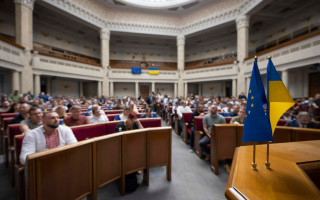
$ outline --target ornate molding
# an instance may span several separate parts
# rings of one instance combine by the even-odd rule
[[[102,28],[100,31],[100,39],[105,39],[110,40],[110,33],[109,29],[105,28]]]
[[[17,4],[21,4],[28,7],[32,10],[33,10],[34,6],[34,4],[36,0],[14,0],[14,3]]]
[[[183,35],[178,35],[177,38],[177,43],[178,47],[180,45],[185,45],[185,36]]]
[[[110,9],[98,0],[94,1],[61,0],[40,0],[56,7],[100,28],[108,27],[109,31],[115,31],[162,35],[176,36],[180,34],[187,35],[196,32],[235,20],[240,16],[245,14],[264,0],[228,0],[220,1],[216,4],[213,4],[199,11],[192,12],[188,15],[184,15],[183,17],[170,17],[162,15],[157,15],[138,13],[130,11],[116,10]],[[36,0],[16,0],[19,1],[30,1],[34,2]]]
[[[250,17],[246,15],[242,16],[236,19],[236,23],[237,29],[238,30],[241,28],[245,27],[249,27],[249,21]]]

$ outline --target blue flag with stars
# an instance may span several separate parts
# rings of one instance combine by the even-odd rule
[[[242,142],[254,142],[273,141],[270,121],[264,110],[263,104],[264,106],[268,103],[267,101],[263,84],[257,64],[257,59],[255,59],[253,68],[251,78],[248,94],[248,99],[246,109],[246,114],[244,124],[243,135]]]

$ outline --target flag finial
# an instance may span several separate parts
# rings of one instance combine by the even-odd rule
[[[258,56],[256,55],[255,54],[254,59],[258,59]]]
[[[272,58],[271,54],[269,57],[268,55],[268,59],[271,59]]]

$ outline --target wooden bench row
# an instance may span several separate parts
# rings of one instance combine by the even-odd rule
[[[233,158],[234,151],[236,147],[247,145],[259,144],[263,144],[263,142],[250,142],[242,143],[243,125],[233,124],[217,124],[212,127],[210,148],[211,146],[210,154],[211,170],[216,174],[218,174],[218,163],[220,160],[231,159]],[[320,140],[320,130],[318,129],[301,128],[289,127],[285,127],[277,126],[273,135],[274,141],[271,143],[278,143],[291,142],[313,140]],[[194,144],[195,152],[201,159],[202,155],[202,151],[199,142],[204,135],[202,122],[203,118],[199,117],[195,117],[195,129],[194,133],[195,135]]]
[[[167,166],[167,180],[171,180],[171,127],[163,127],[157,128],[142,129],[118,133],[95,138],[64,146],[36,153],[28,156],[26,169],[27,177],[26,181],[28,194],[27,195],[29,199],[80,199],[87,196],[91,199],[97,199],[97,192],[99,188],[117,179],[120,179],[121,187],[121,195],[125,194],[125,176],[140,170],[145,170],[145,184],[149,186],[149,169],[158,166]]]

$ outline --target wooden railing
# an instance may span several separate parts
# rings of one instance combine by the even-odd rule
[[[2,35],[1,33],[0,36],[0,41],[2,41],[13,46],[23,50],[25,49],[24,47],[18,44],[14,41],[14,37],[6,36]]]
[[[150,67],[158,67],[160,71],[161,70],[177,70],[177,63],[173,62],[162,62],[144,61],[136,61],[118,60],[110,60],[110,64],[111,68],[132,69],[130,68],[135,67],[140,67],[143,69],[147,69]]]
[[[48,56],[61,59],[77,62],[78,62],[91,65],[100,66],[101,66],[100,61],[100,59],[95,58],[79,54],[65,50],[37,43],[34,43],[33,49],[35,50],[33,51],[38,51],[39,54],[42,55]]]
[[[277,40],[276,40],[269,42],[266,44],[256,48],[255,52],[253,52],[249,53],[249,57],[245,58],[245,60],[247,60],[252,59],[255,55],[259,56],[288,46],[306,40],[315,36],[320,35],[320,30],[316,29],[310,29],[310,32],[302,31],[306,29],[305,28],[294,32],[297,34],[290,34],[286,36],[282,37]]]
[[[237,57],[235,56],[227,56],[229,57],[221,58],[217,58],[219,57],[208,59],[204,59],[195,61],[187,62],[185,64],[185,70],[189,70],[193,69],[204,68],[217,66],[231,64],[235,62],[233,61],[237,61]]]

